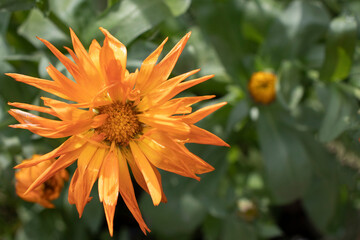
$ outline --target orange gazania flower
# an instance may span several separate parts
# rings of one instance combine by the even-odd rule
[[[18,196],[27,201],[37,203],[47,208],[53,208],[54,206],[51,202],[59,197],[65,181],[67,181],[69,177],[68,173],[64,168],[57,172],[47,180],[32,190],[24,194],[31,184],[54,162],[54,159],[50,160],[44,161],[34,166],[27,168],[23,168],[15,173],[16,185],[16,192]],[[31,159],[22,161],[26,163],[30,161],[35,160],[41,156],[39,155],[34,155]]]
[[[200,70],[196,70],[168,79],[190,35],[185,35],[167,55],[157,64],[158,58],[167,39],[151,54],[143,62],[140,69],[131,74],[126,70],[127,52],[125,46],[104,29],[100,28],[106,37],[102,47],[95,39],[87,52],[73,31],[70,29],[74,51],[67,49],[74,61],[70,60],[46,40],[40,39],[64,65],[71,74],[75,81],[69,79],[51,65],[46,69],[53,81],[16,74],[7,74],[18,81],[26,83],[76,103],[69,103],[42,97],[45,107],[19,103],[8,103],[12,106],[37,111],[55,116],[58,120],[49,119],[16,109],[12,109],[8,112],[21,123],[10,127],[27,129],[43,137],[54,138],[70,137],[61,146],[35,160],[20,164],[16,168],[30,167],[57,156],[56,161],[43,172],[32,184],[27,191],[29,192],[53,176],[56,172],[67,167],[77,160],[77,168],[70,183],[68,199],[71,204],[75,204],[81,217],[85,205],[90,199],[90,193],[93,185],[98,178],[98,190],[100,200],[103,204],[110,234],[113,235],[113,218],[119,192],[144,233],[149,230],[142,217],[136,200],[128,167],[129,165],[137,183],[151,196],[154,205],[167,201],[162,189],[161,178],[157,168],[200,180],[196,174],[211,172],[214,168],[192,153],[185,147],[185,143],[195,143],[228,146],[224,141],[211,133],[194,125],[197,122],[226,104],[225,102],[212,105],[193,112],[190,105],[215,97],[211,95],[207,96],[173,98],[179,93],[214,76],[212,75],[188,81],[183,81]]]
[[[251,95],[255,102],[261,103],[264,104],[268,104],[272,102],[275,98],[276,96],[276,83],[277,79],[275,74],[268,72],[255,72],[257,73],[253,73],[248,85],[248,89]]]

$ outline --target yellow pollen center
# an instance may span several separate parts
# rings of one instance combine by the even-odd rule
[[[105,140],[113,142],[114,140],[117,144],[125,146],[128,145],[130,140],[134,138],[136,135],[142,131],[142,124],[138,121],[137,114],[131,102],[124,104],[117,102],[114,103],[106,106],[102,106],[98,108],[99,114],[107,114],[108,116],[103,125],[97,128],[95,131],[105,136]]]

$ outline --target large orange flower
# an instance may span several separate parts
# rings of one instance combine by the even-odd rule
[[[60,170],[66,168],[77,160],[77,168],[70,183],[68,199],[71,204],[75,204],[81,217],[85,205],[90,199],[90,193],[93,185],[98,178],[98,190],[100,200],[103,204],[110,234],[113,235],[113,218],[119,192],[144,233],[149,230],[142,217],[136,200],[128,168],[128,164],[136,181],[151,196],[154,206],[166,201],[161,182],[161,178],[157,168],[172,172],[199,180],[198,174],[210,172],[214,168],[185,148],[185,143],[195,143],[228,146],[224,141],[211,133],[194,125],[197,122],[226,104],[224,102],[205,107],[192,113],[191,105],[215,97],[211,95],[207,96],[173,98],[179,93],[197,84],[204,82],[214,76],[206,76],[192,80],[183,81],[200,70],[196,70],[168,79],[190,35],[185,35],[167,55],[158,63],[158,59],[166,40],[151,54],[143,62],[140,69],[131,74],[126,70],[127,52],[125,46],[111,35],[107,30],[100,28],[106,37],[102,47],[95,39],[87,52],[73,31],[70,29],[74,51],[67,49],[74,61],[70,60],[46,40],[40,39],[64,65],[76,81],[71,80],[51,65],[46,69],[53,81],[36,78],[18,74],[7,74],[18,81],[23,82],[73,102],[69,103],[43,97],[45,107],[36,106],[22,103],[8,103],[12,106],[37,111],[54,116],[59,120],[49,119],[16,109],[12,109],[8,112],[21,123],[10,127],[27,129],[41,136],[51,138],[61,138],[71,136],[61,146],[35,160],[19,164],[16,168],[30,167],[57,156],[56,161],[41,174],[32,184],[27,191],[29,192],[44,182]]]

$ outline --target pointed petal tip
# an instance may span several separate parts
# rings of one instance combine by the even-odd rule
[[[231,148],[231,146],[227,143],[225,141],[223,146]]]
[[[16,73],[3,73],[6,75],[10,77],[11,77]]]
[[[110,34],[108,30],[102,27],[99,27],[100,30],[105,36],[106,37]]]
[[[23,164],[19,164],[15,166],[14,165],[13,169],[21,169],[23,167],[21,165]]]

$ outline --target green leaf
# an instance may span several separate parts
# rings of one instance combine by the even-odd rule
[[[343,170],[335,158],[333,154],[331,154],[318,142],[311,138],[306,138],[306,146],[312,157],[312,161],[311,161],[314,171],[314,173],[308,188],[303,198],[303,203],[308,215],[317,228],[324,232],[335,212],[337,207],[336,205],[339,188],[339,172]]]
[[[333,180],[327,178],[321,177],[314,177],[311,182],[309,188],[304,197],[304,205],[307,212],[310,217],[313,221],[312,222],[320,229],[324,231],[335,211],[338,187]]]
[[[241,30],[242,13],[241,15],[242,6],[241,4],[237,4],[233,1],[198,0],[192,2],[192,11],[195,13],[194,16],[197,23],[206,35],[208,40],[212,43],[217,52],[217,53],[229,75],[231,75],[234,79],[239,80],[235,83],[240,83],[244,90],[246,89],[247,79],[250,77],[252,70],[247,68],[245,64],[249,64],[249,58],[244,57],[246,52],[253,48],[253,43],[250,44],[246,42]]]
[[[241,4],[242,8],[243,20],[241,23],[242,28],[242,32],[246,38],[261,44],[265,39],[267,32],[273,21],[279,13],[279,6],[271,0],[269,1],[262,1],[260,5],[258,1],[243,1]]]
[[[28,17],[24,23],[18,28],[18,33],[25,38],[35,46],[38,48],[43,48],[44,44],[35,37],[43,38],[53,43],[54,44],[68,40],[69,36],[66,35],[60,30],[47,18],[42,14],[42,12],[37,9],[32,9]]]
[[[181,15],[185,13],[188,9],[190,6],[192,0],[163,0],[167,5],[171,11],[173,15],[174,16],[176,17]]]
[[[275,68],[278,66],[283,59],[293,59],[304,54],[306,54],[313,44],[324,36],[330,20],[329,15],[323,5],[313,1],[302,1],[298,0],[296,1],[291,1],[287,9],[280,14],[278,19],[269,30],[267,37],[263,45],[262,52],[263,57]]]
[[[255,240],[257,239],[256,232],[254,227],[248,223],[239,220],[236,215],[232,215],[228,217],[227,218],[223,224],[223,230],[220,238],[218,239],[227,240],[240,240],[238,239],[245,240]]]
[[[25,10],[30,9],[35,6],[35,4],[36,0],[0,0],[0,12],[2,15],[1,10],[14,11]]]
[[[357,40],[357,23],[355,18],[350,16],[342,16],[332,20],[328,33],[326,45],[326,52],[325,61],[323,64],[320,75],[320,78],[325,81],[339,81],[343,80],[348,76],[351,69],[352,65],[353,56]]]
[[[222,220],[211,216],[208,216],[204,221],[203,225],[202,230],[204,237],[205,240],[214,240],[219,239],[219,235],[221,230],[221,226]]]
[[[232,108],[232,109],[226,125],[227,126],[226,130],[227,134],[231,134],[229,133],[234,130],[235,125],[241,122],[249,113],[249,108],[248,103],[244,100],[240,101]]]
[[[304,89],[301,83],[302,74],[298,65],[293,62],[287,61],[283,61],[278,74],[279,82],[279,89],[277,99],[284,105],[289,109],[294,110],[298,105],[302,97],[303,97]]]
[[[91,24],[90,24],[84,29],[82,34],[85,39],[91,39],[97,36],[101,36],[102,35],[98,28],[103,27],[109,31],[124,44],[127,45],[133,40],[141,34],[157,25],[162,21],[169,17],[173,16],[167,5],[163,1],[159,0],[147,1],[149,0],[124,0],[115,4],[107,11]]]
[[[276,203],[283,204],[290,202],[302,196],[307,188],[312,172],[310,161],[310,156],[306,149],[300,136],[304,134],[293,127],[295,124],[290,122],[291,126],[283,120],[291,121],[291,118],[275,107],[264,106],[260,111],[260,115],[257,123],[257,127],[260,145],[264,163],[266,181]]]
[[[146,216],[150,219],[149,226],[152,230],[166,236],[174,236],[193,232],[196,228],[204,219],[206,212],[200,201],[189,194],[183,194],[179,199],[175,199],[171,196],[171,201],[165,204],[161,204],[155,208],[150,200],[152,199],[142,197],[140,202],[144,216]],[[178,189],[178,191],[182,191],[184,189]]]
[[[93,23],[94,19],[96,19],[98,15],[97,9],[102,7],[100,5],[102,1],[75,0],[64,0],[60,1],[54,0],[49,0],[50,4],[50,10],[49,19],[65,33],[68,35],[70,26],[81,39],[80,33],[85,27]],[[86,39],[89,43],[93,38],[89,39]],[[95,4],[98,2],[98,5]]]
[[[319,132],[319,140],[323,142],[328,142],[333,140],[346,130],[354,126],[355,116],[357,109],[357,105],[354,98],[345,93],[336,85],[331,85],[329,90],[327,89],[329,96],[330,94],[329,102],[326,103],[326,108],[325,112]]]

